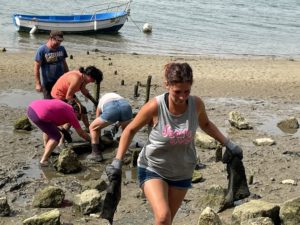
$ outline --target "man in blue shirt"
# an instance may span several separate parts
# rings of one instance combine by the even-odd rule
[[[68,57],[67,53],[65,49],[61,44],[63,40],[63,32],[59,31],[51,31],[47,43],[39,47],[36,53],[35,58],[34,66],[35,86],[36,91],[43,92],[44,99],[51,99],[51,91],[53,86],[59,77],[69,70],[68,66],[66,62],[66,58]],[[42,83],[40,76],[40,71],[42,76]]]

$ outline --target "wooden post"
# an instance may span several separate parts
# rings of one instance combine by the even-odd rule
[[[135,98],[139,97],[138,89],[138,85],[135,85],[134,88],[134,96]]]
[[[223,161],[222,160],[222,147],[218,147],[216,150],[215,155],[215,162]]]
[[[153,76],[149,75],[147,80],[146,89],[146,97],[145,102],[146,104],[149,100],[150,91],[151,85],[151,81],[152,77]]]

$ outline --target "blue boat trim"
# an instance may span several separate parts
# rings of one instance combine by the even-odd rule
[[[77,31],[64,31],[64,34],[93,34],[97,33],[101,34],[112,33],[118,33],[118,32],[122,27],[125,24],[120,24],[122,25],[118,25],[107,28],[95,30]],[[21,26],[19,28],[18,26],[18,31],[21,32],[28,32],[32,29],[27,27]],[[49,33],[49,30],[38,29],[38,32],[41,33]]]

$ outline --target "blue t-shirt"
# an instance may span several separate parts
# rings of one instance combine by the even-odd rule
[[[64,74],[64,63],[63,63],[66,57],[68,57],[67,53],[64,47],[60,46],[56,49],[49,49],[45,43],[44,45],[40,46],[37,51],[35,57],[35,61],[40,61],[41,63],[42,85],[45,85],[49,83],[55,83],[59,77],[63,74]]]

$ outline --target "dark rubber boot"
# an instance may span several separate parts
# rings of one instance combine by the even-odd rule
[[[99,162],[103,161],[103,158],[102,151],[99,144],[92,144],[92,153],[88,155],[86,159],[93,162]]]

